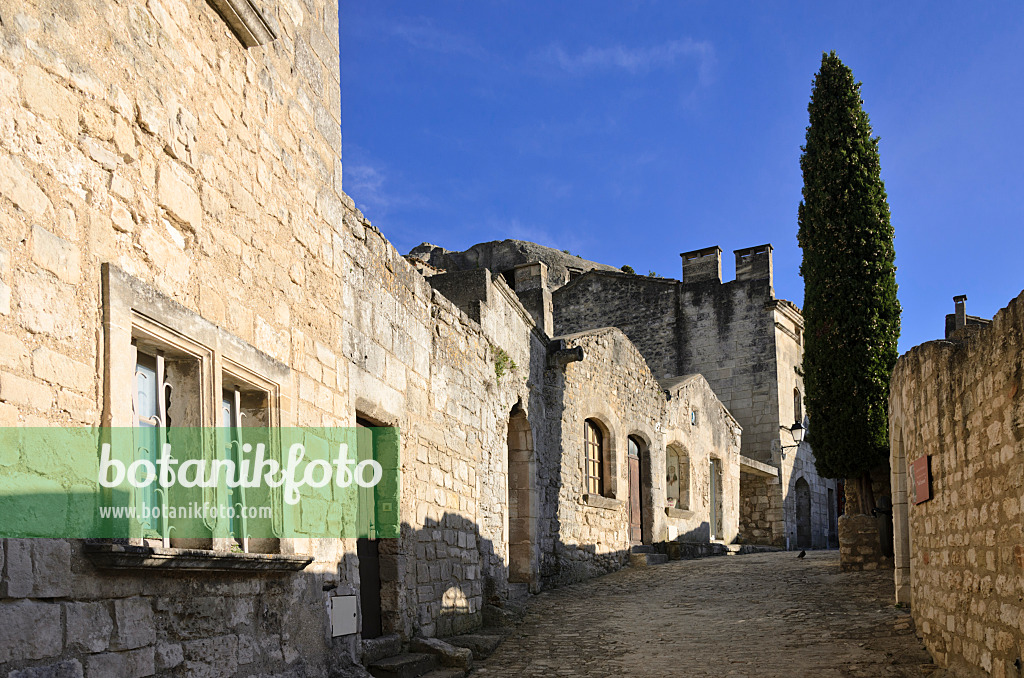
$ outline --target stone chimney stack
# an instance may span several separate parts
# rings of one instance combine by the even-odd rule
[[[548,276],[547,265],[543,262],[538,261],[519,265],[514,268],[514,290],[525,308],[535,320],[538,329],[542,330],[547,337],[551,337],[553,333],[553,309],[551,293],[548,287]]]
[[[955,330],[959,330],[966,326],[967,322],[966,307],[965,303],[967,299],[967,295],[958,295],[953,297],[955,304]]]
[[[715,246],[698,250],[681,253],[682,263],[682,284],[689,284],[709,281],[722,282],[721,263],[721,248]]]
[[[772,246],[768,244],[752,247],[734,251],[736,264],[736,281],[767,279],[772,287],[773,281]]]

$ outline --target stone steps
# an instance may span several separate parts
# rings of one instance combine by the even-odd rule
[[[418,678],[441,668],[437,655],[426,653],[404,653],[384,658],[371,663],[367,668],[375,678]]]
[[[482,660],[488,658],[497,648],[504,639],[504,636],[496,634],[465,634],[445,639],[449,644],[471,650],[474,660]]]
[[[464,678],[467,674],[464,670],[455,668],[441,668],[422,675],[420,678]]]
[[[668,555],[655,552],[654,546],[648,545],[636,545],[631,547],[629,558],[629,564],[634,567],[645,567],[663,564],[669,561]]]

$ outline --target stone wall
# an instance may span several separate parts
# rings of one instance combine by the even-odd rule
[[[722,527],[715,539],[731,542],[738,532],[739,508],[739,427],[700,375],[660,384],[651,374],[643,357],[619,329],[607,328],[558,338],[567,352],[580,347],[584,358],[548,373],[547,394],[562,393],[564,398],[546,397],[547,420],[562,452],[558,458],[551,458],[542,473],[546,506],[558,509],[544,538],[555,547],[543,549],[542,575],[549,581],[565,582],[617,568],[627,560],[630,543],[628,528],[629,479],[627,461],[628,438],[632,436],[640,447],[642,538],[644,544],[675,540],[707,542],[710,538],[710,458],[721,460]],[[608,448],[607,473],[603,498],[587,494],[584,478],[584,421],[588,419],[598,422]],[[666,449],[671,446],[686,453],[689,461],[689,504],[684,510],[666,507]],[[697,412],[697,424],[690,423],[693,412]]]
[[[108,280],[118,279],[152,306],[191,319],[151,318],[178,331],[208,327],[237,351],[283,372],[275,416],[288,425],[352,425],[358,416],[403,430],[402,538],[380,544],[384,632],[434,635],[479,625],[486,580],[505,581],[507,499],[487,492],[505,484],[508,414],[516,402],[529,412],[541,384],[545,346],[506,285],[486,286],[479,323],[435,291],[356,210],[341,188],[337,6],[333,2],[284,3],[266,17],[278,40],[246,50],[205,2],[152,1],[147,5],[32,3],[0,6],[4,34],[0,50],[0,358],[0,421],[5,425],[94,425],[116,421],[132,386],[116,341],[130,341],[132,329],[103,322],[110,305]],[[100,568],[79,540],[6,540],[0,558],[0,664],[5,671],[41,665],[83,666],[88,675],[140,675],[176,671],[249,674],[253,669],[320,676],[358,656],[358,637],[330,638],[326,607],[329,596],[356,593],[360,585],[355,540],[283,540],[268,558],[305,555],[313,561],[300,573],[119,571]],[[31,470],[31,460],[3,457],[3,473]],[[516,364],[499,379],[495,368],[500,353]],[[204,388],[217,393],[222,377],[218,371]]]
[[[771,461],[770,441],[779,438],[779,410],[777,377],[783,371],[776,361],[774,315],[766,310],[766,304],[772,300],[770,279],[721,282],[713,281],[682,285],[680,305],[685,319],[681,324],[680,361],[686,371],[703,373],[729,410],[744,425],[743,455],[761,461]]]
[[[615,272],[593,271],[552,292],[554,330],[556,334],[569,334],[602,327],[614,326],[622,330],[643,353],[651,370],[658,379],[686,374],[679,362],[678,348],[679,316],[678,281]]]
[[[797,483],[806,482],[811,499],[809,539],[798,540],[810,548],[825,548],[836,539],[835,481],[819,477],[809,445],[795,446],[789,430],[798,417],[805,426],[809,425],[803,407],[803,382],[799,371],[803,347],[803,322],[799,309],[790,302],[774,298],[770,248],[752,254],[747,250],[737,251],[738,280],[722,283],[718,248],[710,248],[702,259],[683,261],[691,270],[690,283],[594,270],[553,293],[555,332],[579,331],[610,324],[623,330],[643,354],[657,376],[700,372],[743,428],[743,456],[779,467],[781,484],[777,489],[784,524],[770,542],[795,546],[798,542],[797,525],[803,518],[803,506],[797,502]],[[750,516],[756,522],[766,522],[765,516]],[[701,266],[700,275],[692,275],[694,266]],[[829,490],[833,492],[830,515]]]
[[[899,359],[891,379],[890,412],[892,499],[894,509],[897,601],[910,605],[919,632],[936,661],[965,675],[1017,676],[1024,649],[1024,471],[1024,293],[997,314],[990,325],[953,337],[954,341],[932,341],[914,348]],[[926,456],[930,458],[931,499],[916,504],[912,464]]]
[[[781,488],[778,478],[742,472],[740,483],[740,541],[745,543],[771,545],[781,547],[785,546],[785,525],[783,519],[783,504]]]
[[[227,384],[228,364],[238,363],[269,384],[271,419],[285,426],[346,426],[360,419],[401,429],[403,483],[400,538],[380,541],[382,631],[405,637],[456,633],[481,624],[485,603],[507,596],[513,542],[525,564],[516,574],[536,591],[542,573],[552,583],[621,565],[625,527],[622,510],[586,508],[585,531],[562,519],[563,480],[577,470],[583,399],[600,392],[603,411],[622,424],[616,455],[629,434],[648,436],[653,464],[659,447],[656,424],[669,425],[665,396],[625,336],[588,349],[587,370],[548,364],[548,341],[505,282],[484,270],[464,280],[424,279],[358,211],[341,189],[337,7],[331,2],[283,2],[264,17],[278,39],[246,50],[217,13],[202,1],[152,0],[147,4],[35,2],[0,4],[0,407],[2,426],[124,424],[134,380],[131,346],[141,322],[194,347],[201,368],[194,404]],[[140,543],[127,545],[198,569],[170,572],[137,564],[113,570],[80,540],[1,540],[0,545],[0,670],[36,669],[88,675],[322,675],[343,670],[360,656],[360,634],[331,638],[328,609],[331,596],[356,595],[362,585],[355,539],[281,539],[258,556],[234,554],[228,539],[216,538],[192,552]],[[728,494],[738,430],[702,380],[701,409],[716,413],[702,434],[721,447]],[[0,454],[0,473],[31,473],[34,461]],[[213,425],[215,406],[193,407],[205,425]],[[652,540],[667,532],[653,513],[648,528]],[[581,509],[574,484],[569,513]],[[310,560],[299,572],[283,566]]]

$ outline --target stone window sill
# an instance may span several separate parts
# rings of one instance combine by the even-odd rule
[[[688,519],[694,517],[694,512],[689,510],[672,507],[666,507],[665,510],[666,515],[670,518],[677,519]]]
[[[583,503],[588,506],[612,510],[620,508],[623,504],[623,501],[595,494],[583,494]]]
[[[156,547],[103,543],[86,543],[83,552],[97,567],[105,569],[157,569],[187,571],[243,571],[266,572],[300,571],[313,561],[313,557],[273,554],[241,553]]]

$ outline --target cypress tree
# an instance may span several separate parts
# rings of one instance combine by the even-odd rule
[[[809,107],[809,123],[800,161],[804,183],[800,205],[798,241],[804,253],[800,271],[805,283],[804,315],[806,340],[803,362],[806,407],[810,422],[807,441],[812,445],[818,471],[826,477],[848,479],[848,485],[859,485],[860,512],[867,513],[875,506],[870,486],[870,471],[889,461],[888,416],[889,379],[897,358],[900,313],[895,276],[893,233],[884,185],[880,176],[879,138],[873,136],[860,93],[860,84],[833,51],[822,56],[821,68],[815,77]]]

